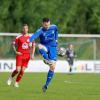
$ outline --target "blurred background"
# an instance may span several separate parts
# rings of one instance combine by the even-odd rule
[[[59,34],[100,34],[100,1],[98,0],[53,0],[26,0],[0,0],[0,34],[2,33],[6,34],[7,33],[13,34],[11,33],[20,33],[23,24],[26,23],[29,25],[29,33],[34,33],[38,27],[39,28],[41,25],[41,21],[44,16],[49,17],[51,20],[51,22],[57,25],[59,30]],[[78,38],[60,37],[59,40],[59,46],[62,46],[66,48],[67,46],[70,42],[74,44],[75,45],[75,49],[77,53],[78,57],[78,59],[84,59],[89,60],[96,59],[96,60],[100,59],[100,39],[98,38]],[[15,37],[16,36],[7,36],[1,35],[0,38],[0,59],[11,59],[15,57],[15,55],[12,49],[11,45],[12,41]],[[40,59],[41,58],[37,49],[37,46],[36,48],[36,59]],[[60,58],[58,59],[62,59],[64,58]],[[92,41],[96,40],[95,41],[95,42]]]

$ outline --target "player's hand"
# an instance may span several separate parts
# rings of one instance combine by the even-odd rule
[[[32,43],[30,41],[29,46],[30,47],[32,47]]]
[[[22,53],[20,52],[16,52],[16,55],[22,55]]]
[[[31,59],[34,60],[34,55],[33,53]]]

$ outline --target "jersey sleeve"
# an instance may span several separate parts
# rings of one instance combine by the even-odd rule
[[[56,25],[55,32],[55,39],[57,43],[58,41],[58,29]]]
[[[16,37],[12,42],[13,45],[18,45],[18,38]]]
[[[30,37],[29,42],[31,42],[38,38],[41,34],[41,32],[42,34],[41,29],[39,29]]]

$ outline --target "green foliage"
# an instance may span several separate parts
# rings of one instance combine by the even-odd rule
[[[28,24],[30,28],[30,32],[34,32],[37,28],[41,26],[41,19],[46,16],[48,16],[51,20],[54,23],[58,25],[60,34],[61,33],[74,33],[76,34],[81,33],[85,34],[83,33],[99,34],[100,32],[100,13],[99,8],[100,10],[100,4],[99,0],[61,0],[51,0],[53,1],[47,0],[9,0],[0,0],[0,31],[3,32],[19,32],[21,31],[21,27],[23,23],[27,23]]]

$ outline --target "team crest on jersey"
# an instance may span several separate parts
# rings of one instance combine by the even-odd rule
[[[26,42],[22,44],[22,49],[28,49],[28,42],[27,44]]]

